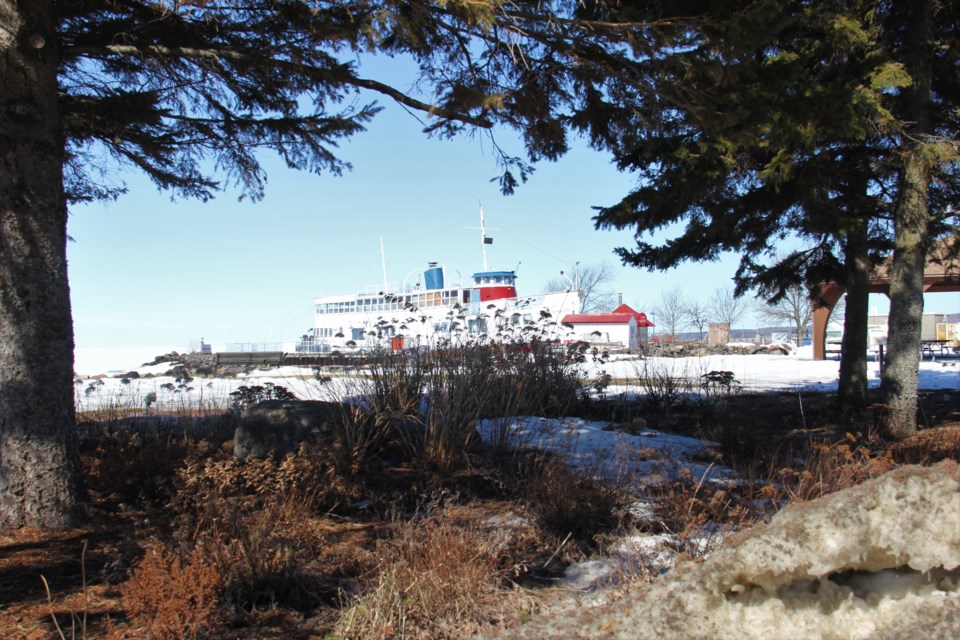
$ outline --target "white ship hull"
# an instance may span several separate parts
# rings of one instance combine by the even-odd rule
[[[581,293],[575,290],[535,295],[483,300],[479,288],[457,288],[418,290],[401,293],[377,293],[319,297],[315,299],[314,336],[297,347],[299,351],[322,353],[332,351],[370,350],[380,348],[422,348],[487,340],[501,342],[528,342],[535,337],[551,340],[562,339],[569,331],[560,324],[560,318],[571,313],[579,313]]]

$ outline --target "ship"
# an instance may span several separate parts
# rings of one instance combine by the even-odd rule
[[[508,343],[524,343],[534,339],[561,340],[568,331],[560,321],[565,315],[580,313],[582,294],[575,277],[567,290],[520,296],[517,291],[517,271],[491,270],[487,262],[487,248],[493,241],[487,234],[481,204],[480,213],[480,237],[483,269],[471,274],[469,281],[451,283],[446,269],[437,262],[427,262],[424,268],[411,273],[400,285],[368,286],[349,294],[322,296],[314,299],[314,328],[296,347],[298,352],[313,353],[364,351],[387,348],[396,349],[421,349],[453,344],[489,341]]]

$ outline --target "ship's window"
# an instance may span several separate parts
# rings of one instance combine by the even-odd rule
[[[485,319],[479,318],[475,318],[468,321],[468,329],[471,334],[475,334],[486,333],[486,323]]]
[[[481,282],[481,278],[479,277],[475,277],[475,284],[480,284]]]

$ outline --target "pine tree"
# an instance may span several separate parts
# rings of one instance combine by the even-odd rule
[[[498,74],[509,79],[504,105],[526,101],[530,86],[539,88],[543,114],[536,132],[545,148],[560,154],[566,147],[565,131],[583,132],[595,147],[611,151],[620,169],[637,174],[639,186],[616,204],[599,209],[597,226],[636,230],[637,245],[618,250],[623,262],[650,269],[668,269],[685,260],[713,260],[726,250],[743,255],[736,279],[740,292],[753,289],[774,302],[790,286],[802,284],[814,295],[822,282],[839,281],[849,290],[839,396],[850,408],[861,408],[866,400],[866,318],[869,269],[897,243],[894,259],[904,270],[893,289],[891,324],[900,323],[909,340],[891,340],[890,348],[902,354],[906,365],[888,368],[889,394],[908,402],[896,420],[913,421],[909,389],[916,389],[915,357],[919,323],[919,274],[927,241],[917,235],[956,233],[957,216],[944,205],[958,189],[955,154],[957,61],[957,2],[920,3],[856,0],[744,2],[697,1],[625,3],[599,0],[581,3],[511,4],[502,23],[513,24],[518,37],[505,51]],[[804,247],[778,262],[769,262],[786,239],[799,239]],[[646,239],[667,228],[673,236],[658,244]]]
[[[206,199],[227,187],[255,200],[263,195],[265,174],[257,153],[271,149],[291,168],[338,173],[349,166],[336,155],[337,141],[361,132],[379,107],[358,100],[359,91],[375,92],[429,115],[431,132],[450,136],[462,128],[491,127],[492,104],[450,83],[433,87],[443,103],[429,104],[386,83],[362,76],[355,61],[359,54],[408,54],[428,68],[462,45],[457,33],[489,28],[489,7],[483,3],[251,0],[239,3],[209,0],[0,0],[0,86],[3,92],[0,126],[0,527],[35,526],[67,527],[76,521],[82,496],[73,409],[73,337],[66,263],[66,221],[69,202],[118,197],[126,187],[116,179],[119,167],[135,167],[176,196]]]

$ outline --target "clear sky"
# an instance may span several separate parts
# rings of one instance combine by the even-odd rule
[[[519,294],[535,294],[562,270],[571,273],[574,265],[609,261],[617,267],[616,290],[639,311],[650,310],[664,290],[680,288],[686,297],[706,302],[715,289],[730,284],[736,268],[737,256],[706,264],[686,264],[663,274],[619,266],[613,249],[633,242],[631,233],[594,230],[592,206],[613,204],[631,188],[634,179],[617,171],[606,155],[590,150],[582,142],[558,163],[542,163],[513,196],[500,195],[494,155],[482,135],[445,140],[427,138],[418,119],[386,99],[379,101],[385,108],[364,132],[341,144],[338,154],[354,166],[341,177],[290,171],[274,158],[263,156],[270,176],[264,200],[238,202],[239,192],[227,190],[209,202],[173,200],[135,172],[123,176],[131,191],[116,201],[73,207],[70,215],[68,257],[77,347],[169,346],[183,351],[196,346],[202,336],[218,350],[228,342],[293,340],[311,328],[314,296],[340,294],[384,282],[379,243],[383,240],[388,281],[398,283],[431,260],[443,264],[449,277],[467,276],[482,267],[478,226],[478,201],[482,201],[492,245],[487,248],[490,268],[517,270]],[[960,294],[938,294],[928,310],[946,312],[960,311]],[[523,149],[510,132],[500,132],[496,141],[517,156]],[[870,302],[883,308],[882,297]]]

